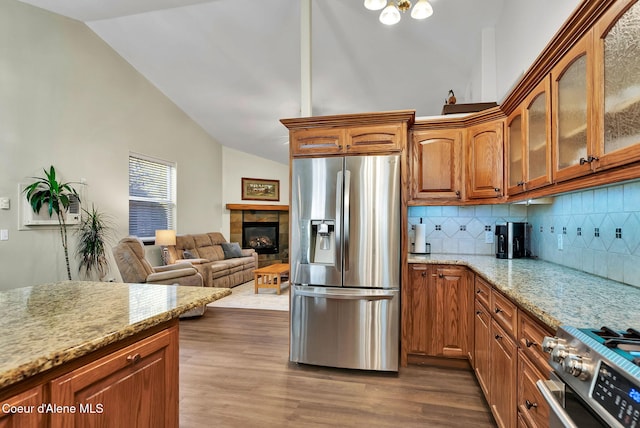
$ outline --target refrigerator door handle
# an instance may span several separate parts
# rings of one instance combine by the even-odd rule
[[[343,271],[349,271],[349,251],[350,231],[349,233],[350,225],[350,183],[351,179],[349,170],[345,170],[344,175],[344,242],[344,262]]]
[[[335,216],[336,222],[334,233],[335,265],[338,270],[342,271],[342,254],[343,248],[341,244],[342,234],[342,223],[343,221],[341,213],[342,209],[343,181],[343,171],[338,171],[336,182],[336,212]]]
[[[297,290],[296,295],[313,298],[319,298],[341,300],[367,300],[371,301],[380,300],[391,300],[395,297],[393,292],[384,292],[372,294],[356,293],[345,293],[317,292],[309,290]]]

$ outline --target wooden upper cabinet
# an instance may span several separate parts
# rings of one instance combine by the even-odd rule
[[[507,174],[508,194],[513,195],[550,184],[552,180],[551,173],[551,133],[550,129],[551,115],[550,78],[545,78],[527,97],[519,108],[514,111],[507,121],[507,138],[506,142],[507,158]]]
[[[551,184],[552,180],[551,173],[551,111],[550,78],[545,78],[527,98],[523,114],[525,134],[526,159],[525,168],[525,191]]]
[[[593,106],[598,103],[592,96],[593,88],[591,71],[592,67],[592,33],[588,33],[566,54],[551,71],[553,111],[552,134],[554,151],[553,174],[554,180],[561,181],[592,173],[592,161],[597,154],[594,145],[596,135],[593,130]]]
[[[458,129],[444,129],[442,130],[426,130],[414,131],[412,137],[412,198],[417,199],[444,199],[459,200],[462,196],[461,166],[462,162],[462,131]]]
[[[388,153],[396,153],[402,151],[406,140],[407,126],[401,123],[372,125],[336,127],[314,127],[292,130],[290,134],[290,142],[293,156],[362,155]]]
[[[596,159],[592,163],[595,171],[621,165],[640,160],[640,72],[640,46],[637,42],[640,37],[640,0],[617,0],[594,26],[594,41],[595,71],[594,99],[599,107],[595,118],[597,134],[595,155]]]
[[[466,177],[467,187],[466,192],[467,198],[473,199],[484,198],[496,198],[504,196],[503,169],[503,131],[504,119],[471,126],[468,130],[466,161],[467,171]]]
[[[293,153],[300,155],[325,155],[338,154],[342,152],[345,138],[345,129],[331,128],[327,129],[321,128],[310,128],[308,129],[303,129],[292,132],[290,144],[291,144]]]
[[[395,111],[365,113],[283,119],[279,121],[289,129],[290,156],[294,157],[307,156],[357,155],[401,153],[406,149],[408,132],[415,119],[415,110],[399,110]]]
[[[525,146],[524,127],[521,108],[519,108],[507,119],[506,134],[506,158],[507,178],[507,191],[508,195],[514,195],[524,191],[525,177]]]
[[[399,152],[402,148],[402,142],[403,132],[406,132],[401,125],[383,125],[377,126],[364,126],[349,128],[346,129],[346,136],[344,150],[347,153],[367,154],[371,153],[388,152]]]

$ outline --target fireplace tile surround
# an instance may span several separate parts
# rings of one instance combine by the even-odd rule
[[[279,240],[278,253],[274,254],[259,254],[258,259],[259,267],[262,267],[277,263],[289,263],[289,212],[285,210],[271,210],[267,208],[266,210],[254,209],[230,209],[230,242],[237,242],[242,243],[242,230],[243,222],[256,223],[278,223],[279,227]]]

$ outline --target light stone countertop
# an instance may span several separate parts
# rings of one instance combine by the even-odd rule
[[[455,264],[468,266],[495,287],[537,317],[544,323],[554,329],[561,325],[568,325],[579,328],[601,327],[605,325],[615,330],[624,330],[630,327],[640,329],[640,288],[635,287],[548,262],[535,259],[498,259],[493,256],[481,256],[457,254],[439,254],[423,255],[409,254],[408,263],[447,264]]]
[[[165,285],[66,281],[0,291],[0,388],[7,386],[87,354],[95,350],[177,317],[184,312],[232,294],[229,288],[211,288]]]

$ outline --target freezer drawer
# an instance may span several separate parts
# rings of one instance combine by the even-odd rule
[[[297,286],[293,286],[292,291],[290,334],[290,360],[294,362],[334,367],[384,371],[397,371],[399,348],[400,292],[396,289],[382,290]]]

